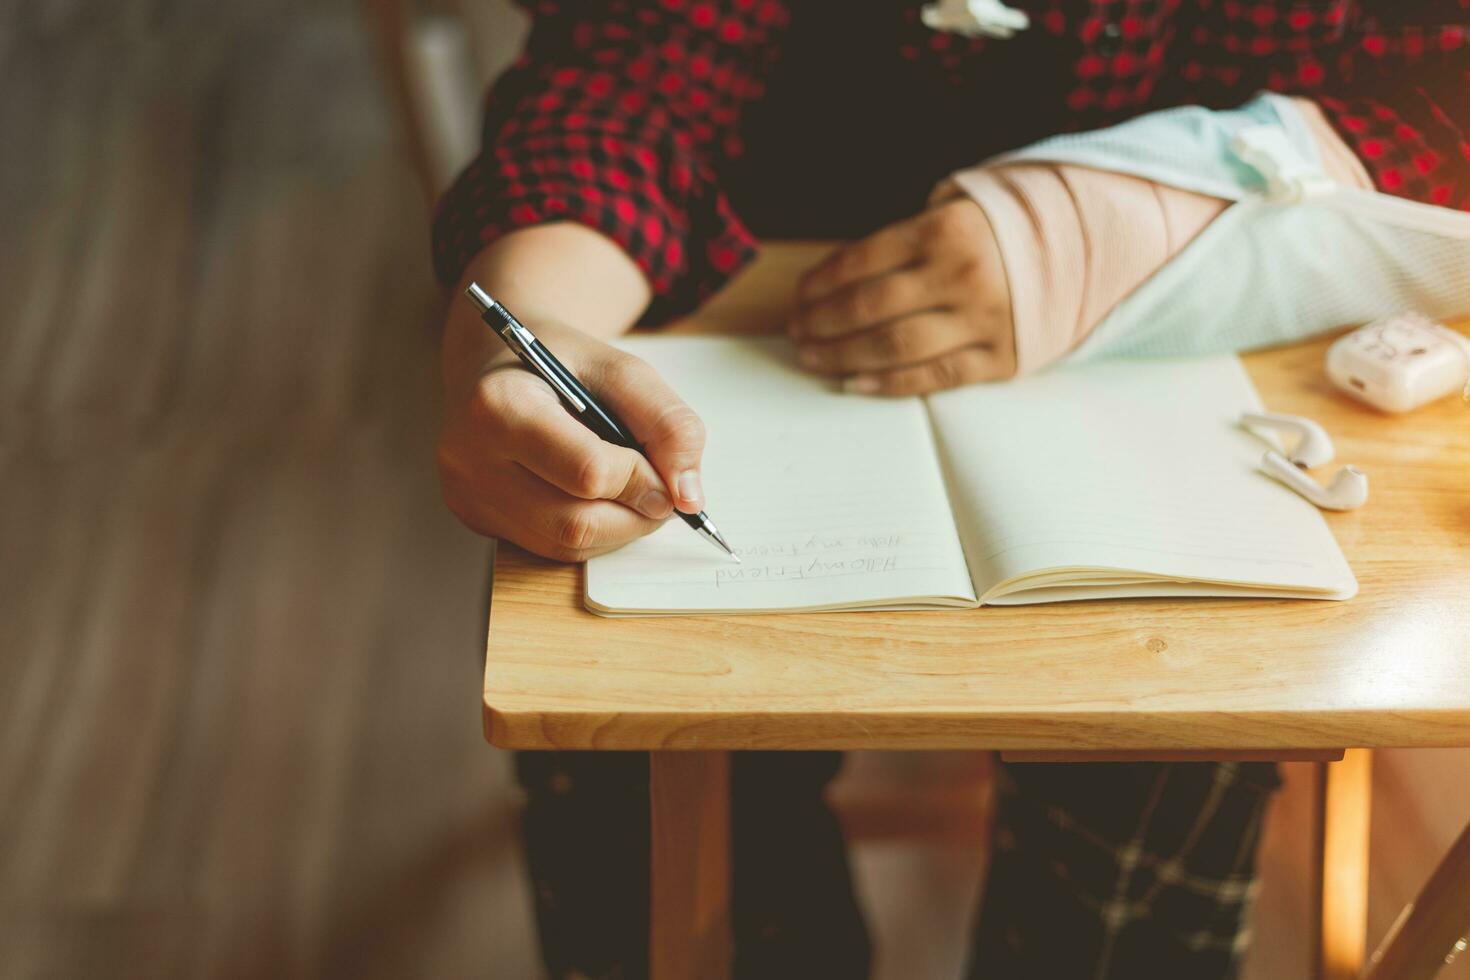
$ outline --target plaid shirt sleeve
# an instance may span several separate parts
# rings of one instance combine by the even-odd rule
[[[536,0],[531,35],[523,55],[492,88],[486,107],[483,149],[441,200],[434,221],[434,265],[441,281],[456,282],[469,260],[491,240],[518,228],[555,220],[580,222],[604,233],[636,260],[656,295],[648,318],[655,321],[692,308],[754,254],[754,241],[714,181],[717,157],[741,152],[738,124],[742,104],[762,94],[764,73],[789,16],[776,0],[691,0],[571,2]]]
[[[1379,191],[1421,202],[1470,210],[1470,0],[1300,0],[1290,3],[1232,0],[1187,0],[1178,27],[1182,57],[1177,61],[1182,89],[1207,102],[1239,101],[1242,92],[1258,87],[1313,98],[1363,162]]]

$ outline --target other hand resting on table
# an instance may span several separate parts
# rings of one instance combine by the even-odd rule
[[[926,211],[843,246],[803,277],[788,328],[804,368],[841,379],[848,390],[864,394],[911,395],[1033,372],[1061,358],[1081,343],[1115,306],[1176,256],[1228,206],[1228,201],[1131,176],[1067,164],[1014,162],[973,168],[939,184]],[[1330,176],[1348,186],[1371,187],[1366,173],[1313,105],[1300,103]]]

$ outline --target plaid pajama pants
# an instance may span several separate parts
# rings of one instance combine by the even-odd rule
[[[1208,980],[1235,976],[1249,938],[1248,915],[1255,888],[1254,861],[1267,803],[1280,781],[1274,764],[1180,763],[1176,764],[1007,764],[1000,767],[999,802],[990,870],[975,928],[968,980],[1172,977]],[[648,843],[648,763],[643,753],[519,753],[516,773],[528,796],[523,828],[543,956],[553,980],[637,980],[647,975]],[[871,949],[850,880],[840,828],[823,801],[823,790],[841,766],[840,753],[750,753],[733,755],[732,792],[734,976],[739,980],[856,980],[869,976]]]

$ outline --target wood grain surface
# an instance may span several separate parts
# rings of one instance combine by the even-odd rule
[[[1244,749],[1470,745],[1470,409],[1453,397],[1401,418],[1363,408],[1332,389],[1321,369],[1327,340],[1247,356],[1246,363],[1268,408],[1318,418],[1336,440],[1339,463],[1356,463],[1371,476],[1372,500],[1360,511],[1326,517],[1362,584],[1359,596],[1348,602],[1281,600],[1135,600],[950,611],[600,619],[581,608],[581,570],[503,547],[497,560],[485,683],[485,731],[494,744],[522,748],[751,748]],[[753,269],[681,331],[759,331],[777,328],[795,275],[821,253],[821,245],[771,247]]]

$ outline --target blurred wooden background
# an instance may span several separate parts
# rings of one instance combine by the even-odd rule
[[[12,0],[0,4],[0,978],[537,977],[528,902],[515,843],[516,801],[505,756],[480,739],[480,656],[489,549],[440,506],[431,458],[437,407],[435,344],[442,297],[427,268],[427,215],[354,1]],[[955,977],[983,856],[964,842],[926,848],[865,844],[855,861],[879,946],[879,980]],[[1379,756],[1372,934],[1375,942],[1470,811],[1470,753],[1422,752]],[[1299,977],[1306,961],[1304,785],[1297,774],[1274,816],[1251,977]],[[940,755],[854,758],[841,790],[858,798],[873,779],[973,762]],[[476,18],[514,51],[520,20],[488,0]],[[1470,961],[1445,973],[1470,978]]]

